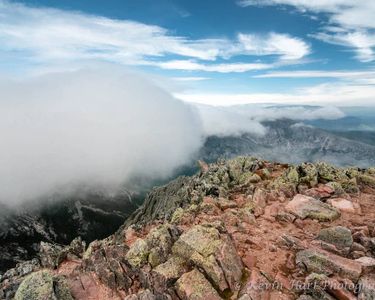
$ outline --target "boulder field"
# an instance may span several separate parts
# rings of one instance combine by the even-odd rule
[[[201,172],[191,177],[180,177],[165,186],[154,188],[146,198],[142,207],[137,210],[115,234],[103,240],[95,241],[86,246],[79,237],[68,246],[41,243],[39,256],[31,261],[26,261],[7,271],[0,279],[0,298],[21,300],[46,299],[82,299],[89,300],[122,299],[131,300],[174,299],[193,300],[239,299],[243,300],[290,299],[309,300],[313,299],[366,300],[375,299],[375,169],[340,168],[324,163],[306,163],[296,166],[265,161],[250,157],[239,157],[232,160],[218,162],[210,165],[200,161]]]

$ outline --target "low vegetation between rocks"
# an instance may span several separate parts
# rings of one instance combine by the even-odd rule
[[[375,299],[375,169],[339,168],[323,163],[307,163],[295,166],[264,161],[249,157],[239,157],[228,161],[220,161],[209,165],[200,161],[201,172],[191,177],[181,177],[162,187],[155,188],[146,198],[144,203],[115,234],[104,240],[92,242],[88,247],[78,238],[68,246],[64,246],[42,243],[39,258],[18,264],[16,268],[8,270],[0,280],[0,299],[125,299],[129,300],[176,299],[239,299],[244,300],[267,299],[297,299],[301,300],[322,299]]]

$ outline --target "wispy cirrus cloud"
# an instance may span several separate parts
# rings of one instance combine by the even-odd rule
[[[31,7],[18,3],[0,0],[0,53],[4,57],[13,58],[18,61],[22,59],[25,64],[64,64],[68,62],[77,62],[81,63],[86,60],[109,61],[129,65],[152,65],[165,69],[185,70],[215,72],[242,72],[274,67],[269,63],[250,62],[233,64],[229,63],[215,63],[219,59],[228,60],[232,57],[240,55],[255,56],[273,56],[274,61],[293,61],[301,59],[310,53],[310,46],[300,38],[280,33],[271,33],[259,35],[241,33],[233,40],[222,38],[214,38],[194,39],[175,35],[165,28],[133,21],[112,19],[83,13],[40,7]],[[170,55],[174,60],[169,59]]]
[[[240,33],[238,36],[239,44],[244,54],[261,55],[271,55],[273,54],[280,55],[281,59],[288,60],[295,60],[300,59],[308,55],[311,51],[310,46],[306,42],[299,38],[293,37],[289,35],[285,34],[271,33],[265,36],[263,36],[252,34],[244,34]]]
[[[359,0],[355,1],[349,0],[319,0],[315,1],[297,0],[242,0],[237,3],[243,7],[250,6],[289,5],[303,12],[318,13],[326,13],[329,19],[328,24],[318,33],[311,36],[331,44],[340,45],[352,48],[356,53],[356,58],[360,61],[364,62],[375,61],[375,55],[375,1]]]
[[[331,14],[330,18],[333,24],[339,24],[347,28],[375,28],[375,21],[373,17],[375,9],[375,4],[373,1],[361,0],[354,1],[350,0],[318,0],[314,1],[302,0],[241,0],[237,2],[239,5],[244,7],[249,6],[287,5],[292,6],[304,12],[309,12],[318,13],[322,12]]]
[[[138,22],[112,19],[80,13],[47,8],[34,8],[6,1],[0,1],[1,12],[0,17],[0,37],[3,51],[24,51],[32,58],[43,60],[53,59],[84,58],[99,58],[129,63],[147,56],[158,57],[169,53],[206,60],[214,60],[220,53],[220,45],[226,41],[213,39],[191,40],[177,36],[170,35],[168,31],[162,27],[149,25]]]
[[[274,67],[274,64],[259,63],[233,63],[207,64],[201,63],[191,60],[171,60],[173,61],[159,62],[143,62],[146,64],[157,66],[163,69],[195,71],[215,72],[222,73],[239,73],[248,71],[268,69]]]
[[[375,34],[364,31],[345,31],[343,32],[322,32],[312,35],[312,36],[325,42],[337,45],[346,46],[354,48],[356,53],[355,58],[362,62],[370,62],[375,60]]]

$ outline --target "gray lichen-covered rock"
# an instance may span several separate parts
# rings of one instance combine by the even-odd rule
[[[299,175],[296,167],[292,166],[287,169],[284,173],[271,183],[271,188],[277,189],[278,190],[295,192],[299,183]]]
[[[138,239],[130,248],[126,255],[126,258],[130,265],[135,268],[139,268],[148,262],[153,268],[166,261],[171,250],[173,244],[176,237],[172,235],[177,234],[177,229],[169,225],[162,225],[157,227],[150,232],[145,239]],[[174,232],[173,234],[170,232]]]
[[[164,186],[154,188],[146,197],[143,205],[129,217],[123,226],[119,230],[119,234],[125,228],[132,224],[145,224],[157,219],[164,220],[169,219],[177,208],[191,205],[191,200],[193,197],[194,185],[195,177],[184,177],[184,176],[176,179]]]
[[[42,266],[46,267],[55,268],[62,262],[63,258],[61,254],[63,247],[59,245],[45,242],[41,242],[40,245],[40,251],[39,253],[40,259]]]
[[[204,299],[209,300],[220,300],[222,299],[214,288],[213,288],[208,280],[197,270],[195,269],[190,272],[183,275],[181,277],[176,283],[176,288],[179,298],[183,300],[200,300]]]
[[[147,236],[146,240],[150,248],[150,252],[148,260],[152,267],[154,267],[166,261],[171,251],[172,246],[178,233],[178,231],[176,227],[168,225],[161,225],[151,231]]]
[[[262,167],[263,167],[263,162],[259,161],[257,158],[244,156],[240,156],[238,157],[228,161],[227,164],[229,168],[229,172],[230,178],[232,181],[240,183],[242,174],[251,174]]]
[[[318,171],[315,165],[311,163],[303,163],[298,167],[299,175],[299,183],[306,184],[310,187],[315,187],[318,183]]]
[[[319,179],[321,181],[331,182],[332,181],[341,182],[346,181],[350,179],[346,174],[344,170],[345,169],[338,168],[334,166],[324,162],[320,162],[316,164],[316,168],[318,173]]]
[[[180,257],[175,257],[175,256],[168,259],[165,263],[158,265],[155,269],[154,267],[153,272],[164,277],[165,279],[170,280],[178,279],[182,274],[186,272],[187,268],[187,262],[183,259]]]
[[[264,167],[264,162],[255,158],[243,156],[226,161],[222,160],[204,167],[204,171],[190,177],[180,177],[172,181],[168,184],[154,189],[147,195],[143,205],[129,217],[123,226],[119,229],[118,234],[121,234],[122,230],[128,226],[134,224],[142,225],[155,220],[166,220],[170,221],[176,209],[188,207],[193,204],[198,204],[202,201],[204,196],[222,197],[226,197],[229,188],[237,185],[248,184],[261,180],[261,177],[254,172]]]
[[[18,289],[15,296],[15,300],[53,300],[57,299],[62,300],[74,300],[70,293],[69,288],[63,277],[59,276],[53,276],[53,274],[48,271],[43,270],[31,274],[26,277],[21,284]]]
[[[232,242],[228,235],[224,234],[220,234],[216,228],[206,226],[198,225],[193,227],[179,238],[172,248],[173,253],[178,256],[182,257],[204,270],[207,276],[209,277],[219,290],[223,291],[229,288],[233,290],[237,289],[241,279],[243,267],[242,263]]]
[[[129,263],[132,267],[140,267],[145,264],[148,260],[148,256],[150,252],[150,249],[146,241],[142,239],[137,239],[132,245],[126,255],[126,258]]]
[[[154,290],[161,294],[165,292],[170,288],[172,288],[175,281],[188,271],[187,262],[183,258],[179,257],[173,256],[164,263],[161,264],[152,270],[151,277],[152,275],[152,282]]]
[[[358,176],[358,181],[363,184],[370,186],[371,188],[375,188],[375,177],[371,175],[361,174],[359,175]]]
[[[286,206],[286,210],[291,213],[302,219],[308,218],[315,219],[322,221],[332,221],[340,217],[340,212],[336,209],[331,206],[313,198],[305,195],[298,194]]]
[[[34,260],[22,262],[17,264],[15,268],[10,269],[1,276],[0,277],[0,299],[13,299],[16,292],[24,277],[25,276],[40,269],[40,263],[38,259],[32,259]]]
[[[85,242],[79,237],[72,241],[70,245],[66,246],[62,246],[55,244],[45,242],[41,242],[39,255],[42,266],[52,268],[58,267],[61,262],[67,258],[72,258],[76,257],[81,258],[85,250]]]
[[[247,185],[254,183],[260,182],[262,179],[259,175],[248,172],[246,173],[244,173],[238,177],[238,184]]]
[[[317,239],[334,245],[338,248],[345,248],[349,247],[353,244],[353,240],[351,232],[348,228],[341,226],[337,226],[333,227],[327,228],[321,230],[317,238]]]
[[[352,178],[352,179],[345,181],[343,181],[340,183],[345,192],[350,193],[357,193],[359,192],[359,188],[357,182],[357,178]]]
[[[113,243],[111,239],[106,239],[99,242],[95,242],[91,243],[88,249],[92,252],[85,257],[82,263],[82,267],[84,271],[94,272],[100,280],[103,283],[111,289],[127,289],[131,286],[132,282],[128,275],[130,272],[129,268],[126,263],[125,256],[128,249],[127,245]]]
[[[357,179],[360,175],[359,171],[352,168],[346,169],[339,168],[329,164],[322,162],[315,164],[318,172],[318,179],[320,182],[327,183],[334,182],[340,185],[345,192],[352,193],[358,193]]]
[[[172,214],[171,221],[169,221],[173,224],[178,224],[181,220],[183,217],[185,213],[185,210],[182,208],[180,207],[175,210],[176,211]]]
[[[315,164],[310,163],[306,163],[296,166],[291,166],[280,176],[272,182],[271,187],[281,190],[293,192],[303,187],[311,188],[316,186],[319,182],[334,185],[336,194],[341,194],[345,192],[352,193],[357,193],[358,191],[357,180],[358,176],[362,176],[358,170],[355,172],[351,169],[347,169],[339,168],[324,162],[320,162]],[[369,182],[373,182],[368,175],[364,175],[364,179],[369,179]]]
[[[342,277],[347,278],[355,282],[358,280],[362,272],[362,268],[361,264],[355,261],[336,255],[330,253],[326,251],[318,249],[309,249],[298,252],[296,256],[296,264],[300,266],[310,273],[315,273],[327,275],[337,274]]]

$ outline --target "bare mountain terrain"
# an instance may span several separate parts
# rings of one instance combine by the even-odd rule
[[[33,207],[24,207],[15,212],[4,207],[0,216],[0,272],[3,272],[17,263],[34,257],[39,250],[39,245],[41,241],[63,244],[68,244],[77,236],[81,236],[84,241],[88,242],[105,237],[113,233],[139,205],[143,203],[144,193],[132,196],[127,193],[113,197],[98,193],[93,193],[83,197],[77,196],[59,200],[53,199]],[[358,135],[343,137],[336,133],[287,120],[280,120],[262,123],[269,129],[264,136],[245,134],[240,136],[222,137],[212,136],[208,138],[200,152],[191,163],[178,171],[176,175],[193,175],[197,170],[196,160],[200,159],[209,162],[214,162],[221,158],[230,158],[240,155],[250,155],[273,161],[279,161],[290,163],[325,161],[341,166],[355,165],[361,167],[367,167],[375,164],[375,146],[354,140]],[[148,206],[148,210],[155,210],[155,207]]]
[[[4,299],[21,299],[102,300],[111,299],[142,300],[171,299],[181,300],[208,299],[212,300],[229,299],[283,299],[287,300],[352,299],[375,299],[375,205],[375,168],[338,168],[326,163],[291,165],[260,160],[252,157],[236,157],[238,158],[209,165],[201,162],[201,171],[193,176],[179,178],[166,185],[153,189],[143,204],[116,233],[103,240],[91,242],[88,246],[78,238],[68,246],[64,247],[51,243],[41,243],[40,252],[36,259],[18,264],[15,268],[7,271],[0,279],[0,296]]]

